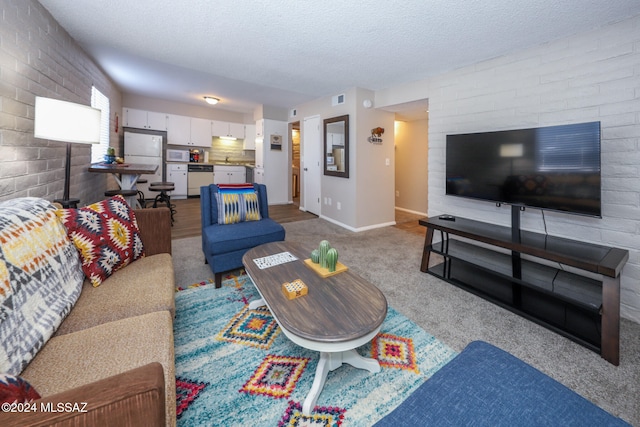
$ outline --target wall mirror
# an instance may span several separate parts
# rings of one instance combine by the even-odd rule
[[[324,120],[324,174],[326,175],[349,178],[349,114],[337,117],[331,118]]]

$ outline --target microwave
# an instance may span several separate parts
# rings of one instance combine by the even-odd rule
[[[189,162],[190,156],[189,150],[167,149],[166,152],[166,161],[171,162]]]

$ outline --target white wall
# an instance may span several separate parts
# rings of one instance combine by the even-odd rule
[[[509,208],[497,208],[492,203],[476,202],[445,196],[445,139],[447,134],[542,126],[593,121],[602,121],[602,180],[603,218],[597,219],[550,212],[545,213],[548,234],[629,249],[630,257],[622,273],[621,315],[640,323],[640,20],[640,16],[584,34],[578,35],[517,53],[477,64],[422,81],[378,92],[375,103],[389,105],[429,97],[430,113],[429,134],[429,215],[434,216],[444,212],[495,223],[510,224]],[[541,211],[528,208],[522,217],[523,228],[544,232]]]
[[[87,105],[91,105],[91,90],[92,84],[110,99],[110,145],[117,148],[120,135],[115,130],[115,112],[120,112],[122,107],[120,90],[112,81],[57,22],[41,4],[34,0],[0,2],[0,15],[2,19],[0,32],[0,200],[8,200],[20,197],[39,197],[51,200],[62,198],[65,180],[66,143],[35,138],[33,132],[35,96],[47,97]],[[114,189],[116,185],[110,174],[91,173],[86,170],[91,161],[91,147],[86,145],[74,144],[72,150],[70,188],[70,197],[79,199],[82,206],[102,199],[110,181]]]
[[[291,158],[287,122],[276,120],[264,119],[264,137],[263,141],[264,157],[264,183],[267,187],[269,204],[287,204],[290,200],[291,176]],[[281,150],[271,150],[270,135],[279,135],[282,139],[282,143]]]
[[[321,130],[321,138],[324,138],[322,123],[324,119],[345,115],[350,115],[349,132],[349,178],[321,175],[321,217],[353,231],[358,231],[388,225],[394,222],[394,155],[393,148],[394,144],[393,127],[394,114],[373,108],[369,109],[364,108],[362,102],[366,99],[373,99],[375,94],[371,91],[359,88],[352,88],[345,91],[345,103],[332,107],[330,95],[296,107],[297,115],[292,121],[303,121],[305,117],[320,115]],[[366,140],[371,134],[371,129],[376,127],[385,127],[384,143],[380,145],[371,144]],[[301,155],[304,160],[304,130],[301,128]],[[301,180],[301,191],[304,191],[304,182],[306,174],[302,173]],[[387,157],[390,164],[386,166]],[[303,193],[300,201],[304,201]]]

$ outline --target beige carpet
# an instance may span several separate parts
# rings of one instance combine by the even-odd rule
[[[517,356],[554,378],[604,409],[636,426],[640,427],[640,325],[623,319],[621,326],[621,362],[619,368],[611,365],[595,353],[559,335],[419,270],[423,241],[420,236],[389,227],[358,233],[353,233],[321,219],[314,219],[285,224],[286,240],[301,242],[314,246],[325,238],[340,252],[340,261],[384,291],[390,305],[456,351],[460,351],[472,340],[487,341]],[[201,249],[200,237],[173,241],[174,259],[177,285],[186,286],[212,277],[210,269],[205,265]]]

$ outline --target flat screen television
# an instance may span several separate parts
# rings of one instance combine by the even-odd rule
[[[450,195],[527,207],[558,211],[601,218],[601,141],[600,122],[583,123],[526,129],[447,135],[446,140],[446,194]]]

